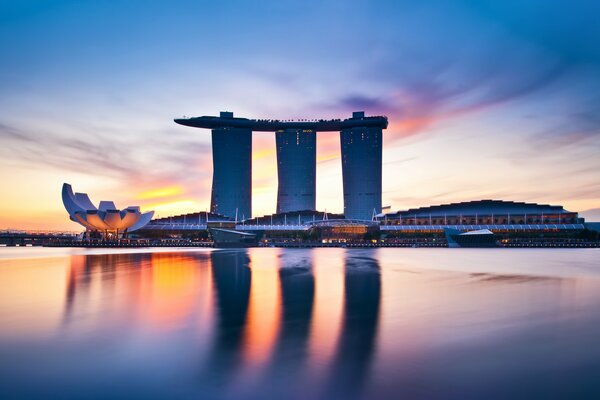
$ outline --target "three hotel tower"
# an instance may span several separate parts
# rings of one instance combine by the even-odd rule
[[[213,179],[211,197],[211,212],[246,220],[252,217],[251,201],[252,187],[251,173],[252,169],[252,131],[275,131],[276,139],[278,178],[277,213],[308,210],[316,210],[316,136],[319,131],[340,131],[343,180],[344,204],[344,215],[346,219],[370,220],[374,213],[380,213],[382,205],[382,129],[387,129],[387,117],[365,117],[363,112],[354,112],[352,118],[341,120],[295,121],[261,120],[234,118],[232,112],[221,112],[219,117],[207,116],[174,120],[179,124],[194,127],[212,129]]]

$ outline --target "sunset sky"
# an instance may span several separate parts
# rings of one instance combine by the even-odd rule
[[[507,0],[481,1],[172,1],[0,0],[0,228],[81,229],[69,220],[60,198],[61,183],[70,182],[76,191],[88,192],[93,201],[114,200],[118,206],[139,205],[161,217],[209,209],[212,166],[209,131],[175,125],[173,118],[216,114],[232,110],[236,116],[254,118],[348,118],[352,111],[363,110],[370,115],[387,115],[391,124],[384,133],[383,202],[394,210],[463,200],[498,199],[560,204],[593,220],[600,220],[600,1]],[[257,132],[253,138],[253,212],[255,216],[275,212],[277,187],[274,134]],[[333,212],[343,211],[339,134],[325,132],[318,135],[317,209]]]

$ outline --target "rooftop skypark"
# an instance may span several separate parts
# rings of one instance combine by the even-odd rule
[[[386,129],[388,125],[387,117],[383,116],[371,116],[365,117],[363,112],[354,112],[352,118],[344,119],[318,119],[281,120],[277,119],[251,119],[234,117],[232,112],[221,112],[219,116],[206,116],[174,119],[176,123],[187,126],[210,129],[214,129],[224,127],[248,128],[254,131],[270,131],[272,132],[289,129],[298,129],[318,131],[338,131],[358,127],[374,127]]]

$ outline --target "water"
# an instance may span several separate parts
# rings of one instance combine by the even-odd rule
[[[0,250],[0,398],[76,398],[305,399],[387,399],[527,399],[600,398],[600,250],[594,249],[354,249],[142,250],[103,250],[23,248],[4,248]]]

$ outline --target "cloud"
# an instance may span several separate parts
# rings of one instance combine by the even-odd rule
[[[91,173],[95,171],[118,175],[127,174],[135,174],[137,167],[127,161],[125,147],[111,141],[91,141],[75,137],[68,137],[58,134],[49,133],[48,131],[28,130],[2,123],[0,127],[0,134],[3,144],[0,151],[3,157],[14,159],[29,166],[50,167],[82,171]]]
[[[379,97],[357,94],[340,97],[330,108],[346,114],[351,110],[367,110],[372,115],[388,115],[390,122],[388,138],[396,139],[427,131],[433,124],[446,120],[471,114],[534,94],[548,88],[563,76],[567,70],[567,65],[549,65],[538,58],[526,62],[516,59],[503,61],[505,67],[501,68],[485,63],[478,66],[479,74],[471,76],[465,71],[461,71],[460,60],[452,60],[453,71],[450,75],[456,79],[444,78],[441,71],[437,75],[398,76],[390,84],[390,89]],[[431,70],[430,66],[424,66],[424,71]],[[459,80],[456,75],[463,75]],[[538,62],[544,66],[537,67]]]
[[[28,127],[24,128],[0,122],[0,136],[3,144],[0,148],[0,154],[5,159],[11,160],[29,168],[53,168],[98,176],[113,177],[123,181],[124,185],[152,181],[156,182],[187,181],[188,176],[198,178],[198,173],[205,175],[201,168],[195,169],[196,160],[209,161],[209,157],[202,157],[210,153],[210,144],[182,138],[172,141],[170,133],[157,132],[153,134],[146,134],[147,140],[132,139],[130,134],[123,134],[124,128],[116,134],[77,134],[90,128],[85,126],[69,130]],[[182,175],[182,171],[190,172]]]
[[[325,106],[332,111],[346,116],[352,110],[362,109],[374,115],[384,114],[389,116],[390,122],[388,138],[394,140],[430,131],[439,125],[452,119],[469,116],[520,101],[547,107],[548,99],[567,99],[576,110],[568,120],[579,125],[587,124],[585,131],[591,133],[598,132],[597,110],[598,101],[589,101],[594,90],[600,90],[600,49],[589,45],[585,26],[563,32],[565,37],[559,44],[539,41],[550,25],[563,23],[552,20],[542,25],[528,18],[529,7],[516,7],[516,13],[507,13],[506,7],[495,5],[492,9],[501,8],[505,14],[492,15],[500,22],[491,24],[491,16],[483,12],[469,2],[461,5],[459,1],[454,7],[447,4],[429,7],[423,6],[418,13],[408,13],[406,19],[398,20],[398,29],[382,38],[383,55],[369,59],[363,64],[363,76],[348,77],[348,89],[339,92],[336,100]],[[575,57],[562,46],[565,41],[577,43],[579,38],[586,43],[584,51],[587,57]],[[565,126],[556,133],[566,135],[573,128]],[[433,28],[424,32],[419,25],[425,22]],[[578,17],[586,11],[584,6],[582,10],[569,10]],[[553,13],[552,19],[560,16]]]
[[[386,110],[390,110],[390,105],[382,98],[369,97],[369,96],[356,94],[358,95],[350,95],[339,100],[338,108],[348,109],[355,110],[379,110],[383,111]]]
[[[579,213],[581,217],[585,218],[587,222],[600,222],[600,208],[594,208],[596,209],[591,209],[583,211]]]

